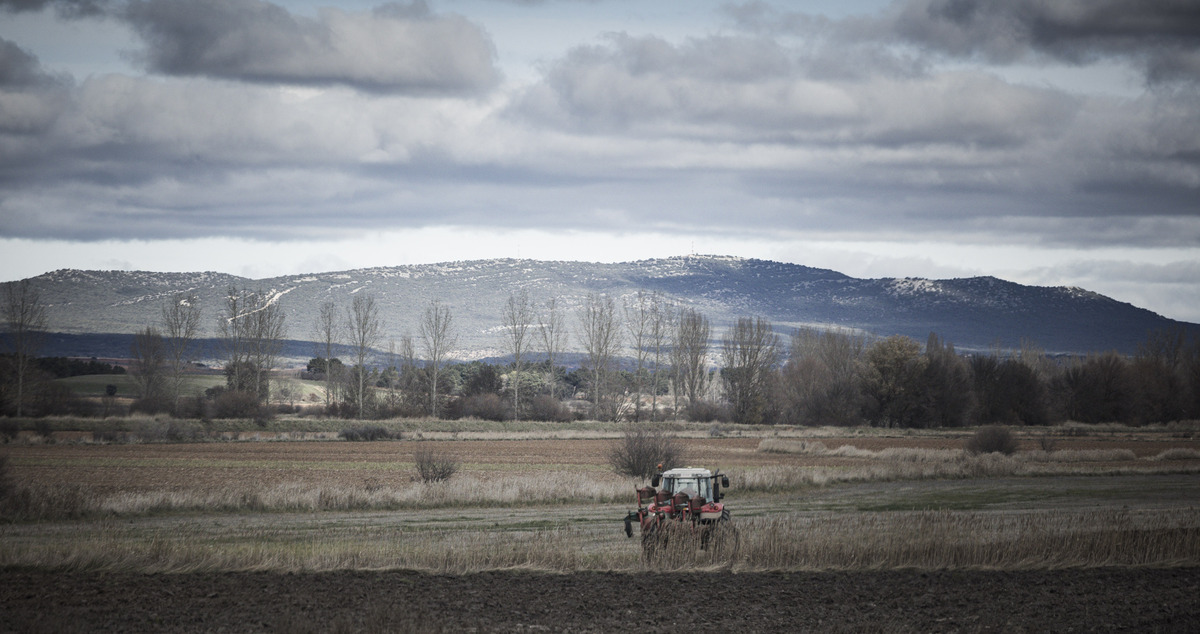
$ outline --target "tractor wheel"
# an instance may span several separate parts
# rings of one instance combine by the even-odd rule
[[[652,565],[659,565],[675,561],[681,557],[686,557],[687,553],[694,550],[697,536],[695,529],[691,523],[685,523],[675,520],[668,520],[658,524],[652,533],[643,533],[643,557],[646,563]]]
[[[720,519],[706,527],[701,536],[701,549],[709,550],[712,556],[735,556],[740,548],[740,537],[737,529],[734,525],[727,509]]]
[[[643,558],[648,562],[653,561],[662,548],[666,543],[666,536],[665,532],[660,532],[660,525],[652,525],[642,531],[642,546]]]

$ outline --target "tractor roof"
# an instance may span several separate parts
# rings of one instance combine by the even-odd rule
[[[668,478],[692,478],[696,477],[705,478],[711,477],[711,471],[701,468],[686,467],[684,468],[674,468],[663,472],[663,477]]]

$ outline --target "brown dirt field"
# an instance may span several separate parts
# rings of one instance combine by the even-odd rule
[[[410,481],[414,451],[431,446],[457,457],[466,473],[606,470],[605,455],[611,439],[556,439],[552,440],[484,440],[351,442],[333,441],[277,442],[222,442],[166,444],[15,444],[0,450],[11,458],[10,469],[17,478],[49,484],[80,485],[97,492],[202,489],[236,483],[253,483],[265,486],[289,483],[395,485]],[[836,466],[863,464],[867,459],[758,452],[759,438],[727,437],[706,439],[682,439],[690,464],[724,468],[752,468],[777,465]],[[1065,438],[1058,441],[1057,449],[1130,449],[1139,457],[1153,456],[1168,448],[1185,447],[1200,450],[1200,441]],[[962,439],[930,437],[831,437],[816,439],[832,450],[844,444],[875,451],[889,447],[956,449],[962,447]]]
[[[1101,568],[1039,571],[899,571],[763,573],[582,573],[563,575],[511,572],[451,576],[402,571],[356,571],[292,574],[244,572],[158,575],[0,570],[0,632],[153,631],[157,632],[478,631],[695,632],[759,631],[1020,632],[1029,631],[1200,632],[1200,568]]]

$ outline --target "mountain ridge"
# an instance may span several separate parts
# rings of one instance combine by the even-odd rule
[[[1174,320],[1080,287],[1028,286],[990,276],[945,279],[909,278],[856,278],[828,269],[735,256],[691,255],[613,263],[596,263],[505,258],[375,267],[254,279],[212,271],[171,273],[61,269],[31,278],[48,309],[51,330],[67,333],[131,333],[156,322],[163,301],[179,293],[194,293],[201,299],[204,335],[212,336],[224,293],[230,285],[269,292],[286,314],[290,339],[310,339],[319,304],[332,300],[344,309],[357,292],[374,294],[384,323],[383,342],[417,332],[417,320],[429,301],[437,298],[451,308],[460,333],[459,358],[485,358],[503,355],[501,313],[510,291],[526,288],[540,311],[548,298],[558,298],[573,331],[576,310],[588,293],[607,293],[624,299],[641,289],[659,292],[677,305],[697,309],[711,320],[715,339],[739,316],[760,316],[770,320],[783,334],[799,326],[852,329],[882,336],[901,334],[923,340],[932,331],[961,349],[1016,348],[1028,340],[1054,353],[1082,353],[1115,350],[1131,354],[1151,330],[1181,326],[1200,337],[1200,326]]]

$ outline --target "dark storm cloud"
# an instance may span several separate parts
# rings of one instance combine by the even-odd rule
[[[16,13],[41,11],[48,7],[53,7],[59,16],[69,18],[92,16],[102,14],[111,3],[107,0],[0,0],[0,10]]]
[[[16,157],[37,147],[39,141],[35,135],[47,131],[68,104],[69,79],[47,73],[36,58],[12,42],[0,38],[0,166],[10,157]],[[6,179],[0,171],[0,180]]]
[[[1200,240],[1194,202],[1200,188],[1200,104],[1194,91],[1176,87],[1120,99],[1015,83],[976,65],[945,69],[929,53],[895,45],[896,14],[856,22],[791,15],[786,32],[743,32],[677,40],[616,34],[545,63],[542,76],[526,85],[501,87],[480,99],[475,91],[496,78],[488,42],[487,81],[431,85],[380,60],[403,29],[463,27],[471,37],[405,40],[431,55],[487,36],[461,18],[434,15],[424,4],[391,5],[363,15],[328,11],[311,20],[264,2],[145,0],[122,12],[145,38],[144,62],[166,76],[94,75],[75,84],[56,84],[27,52],[5,46],[0,54],[0,118],[11,133],[0,138],[0,216],[5,236],[77,238],[235,236],[293,239],[349,231],[442,225],[623,231],[631,229],[774,237],[783,232],[840,239],[923,239],[1033,244],[1187,246]],[[743,25],[778,15],[766,5],[740,5]]]
[[[134,0],[121,13],[147,44],[135,57],[152,72],[183,76],[199,76],[246,81],[311,85],[343,84],[368,91],[445,94],[476,93],[494,86],[499,79],[493,43],[482,29],[459,15],[434,15],[422,0],[407,4],[384,5],[369,13],[348,13],[335,9],[323,9],[315,19],[294,15],[278,5],[256,0],[216,0],[208,3],[185,0]]]
[[[728,6],[725,11],[739,26],[759,32],[785,32],[829,38],[844,42],[904,42],[934,53],[963,58],[976,58],[999,64],[1035,62],[1049,60],[1078,65],[1109,59],[1124,59],[1141,68],[1148,82],[1200,81],[1200,4],[1192,0],[905,0],[879,16],[859,16],[838,20],[777,9],[767,3],[757,2]]]
[[[34,85],[44,83],[50,79],[42,70],[40,64],[36,58],[12,42],[0,38],[0,86],[5,88]]]
[[[1086,63],[1100,56],[1152,53],[1165,49],[1195,50],[1200,43],[1200,5],[1190,0],[912,0],[904,5],[895,19],[896,30],[906,38],[956,55],[979,54],[998,61],[1020,60],[1032,50],[1075,63]]]
[[[605,45],[576,48],[548,70],[544,82],[530,90],[516,106],[522,115],[574,129],[784,144],[907,146],[937,144],[1011,146],[1051,133],[1069,122],[1079,106],[1078,100],[1051,90],[1014,86],[980,73],[929,73],[919,64],[878,51],[850,52],[837,62],[828,51],[801,53],[768,38],[716,36],[689,40],[678,45],[656,38],[616,35]]]
[[[674,43],[658,38],[619,34],[601,44],[576,48],[547,67],[543,80],[514,101],[509,116],[594,139],[625,139],[631,144],[653,139],[681,148],[665,162],[701,166],[738,175],[737,191],[767,203],[784,200],[805,212],[766,216],[752,204],[743,207],[737,221],[747,226],[776,226],[852,232],[863,225],[925,235],[962,231],[976,235],[1020,235],[1047,243],[1186,243],[1200,238],[1192,221],[1165,236],[1149,218],[1194,217],[1200,179],[1200,105],[1193,90],[1152,91],[1137,99],[1114,99],[1010,82],[982,69],[939,69],[874,42],[819,35],[797,44],[776,35],[711,36]],[[720,211],[690,208],[669,220],[726,227],[730,218]],[[797,28],[825,29],[823,20],[799,21]]]

